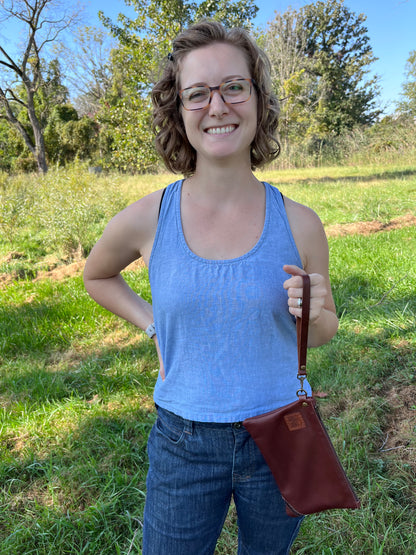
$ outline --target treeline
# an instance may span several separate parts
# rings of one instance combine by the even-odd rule
[[[63,12],[58,0],[5,0],[0,5],[0,21],[13,21],[26,30],[26,39],[18,54],[11,55],[19,45],[0,45],[0,170],[9,172],[38,170],[45,173],[50,165],[64,165],[77,160],[103,168],[135,173],[158,170],[160,162],[153,146],[150,91],[157,78],[161,60],[169,53],[173,38],[186,26],[205,17],[218,19],[228,26],[247,27],[268,54],[272,64],[273,87],[281,101],[280,138],[284,159],[288,165],[312,164],[327,159],[339,162],[356,151],[377,153],[416,147],[416,51],[410,52],[406,68],[407,76],[395,115],[382,118],[383,108],[380,104],[378,78],[371,73],[375,58],[365,24],[366,15],[353,13],[341,0],[321,0],[279,13],[262,29],[255,29],[252,23],[258,10],[253,0],[207,0],[196,2],[185,0],[129,0],[128,5],[134,8],[135,18],[119,15],[116,23],[99,12],[104,30],[79,26],[75,10]],[[72,34],[71,48],[64,47],[59,39],[69,30]]]

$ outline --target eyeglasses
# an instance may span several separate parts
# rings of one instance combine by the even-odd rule
[[[252,85],[255,84],[254,79],[244,79],[242,78],[225,81],[218,86],[212,87],[205,85],[189,87],[179,91],[179,96],[185,110],[190,111],[194,111],[201,110],[207,107],[211,102],[214,91],[218,91],[225,104],[237,104],[246,102],[250,99],[252,92]]]

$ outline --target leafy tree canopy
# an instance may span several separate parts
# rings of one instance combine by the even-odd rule
[[[274,86],[282,101],[282,118],[284,139],[290,136],[295,140],[322,140],[332,134],[337,135],[357,125],[365,125],[373,123],[380,113],[376,106],[378,76],[367,78],[371,65],[375,60],[365,25],[365,15],[352,13],[342,0],[326,0],[308,4],[298,10],[290,8],[283,13],[277,13],[261,40],[272,61]]]
[[[402,100],[398,104],[399,111],[416,118],[416,49],[410,52],[406,65],[406,80],[402,86]]]
[[[258,10],[252,0],[206,0],[198,3],[185,0],[125,0],[126,4],[133,7],[137,14],[134,20],[120,13],[116,23],[99,11],[99,16],[104,25],[119,42],[119,47],[114,49],[111,56],[112,72],[112,84],[105,97],[98,118],[108,138],[106,143],[110,150],[108,163],[126,171],[143,171],[156,164],[157,158],[153,145],[153,136],[151,128],[151,106],[149,95],[152,85],[156,81],[160,62],[170,51],[173,38],[183,29],[201,18],[212,18],[220,21],[227,26],[241,26],[249,28]]]

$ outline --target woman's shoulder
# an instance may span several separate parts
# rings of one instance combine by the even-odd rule
[[[284,196],[284,202],[287,215],[290,225],[298,228],[298,227],[305,231],[315,231],[319,232],[323,230],[323,226],[319,217],[315,211],[309,207]]]
[[[319,217],[315,211],[309,207],[284,196],[284,201],[288,220],[292,233],[304,266],[310,266],[310,259],[323,257],[326,258],[327,254],[328,246],[324,227]]]
[[[157,225],[157,220],[162,197],[165,189],[159,189],[142,197],[126,207],[114,217],[112,221],[117,225],[136,228],[136,229],[152,227]]]
[[[125,208],[114,216],[107,225],[104,231],[101,241],[113,250],[120,250],[124,252],[145,254],[143,253],[148,250],[148,245],[152,243],[157,227],[160,202],[162,197],[163,189],[160,189],[142,197]]]

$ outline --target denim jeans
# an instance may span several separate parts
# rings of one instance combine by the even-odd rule
[[[203,423],[186,420],[158,407],[158,418],[149,436],[148,451],[150,465],[147,480],[147,494],[144,514],[143,555],[212,555],[225,520],[232,496],[236,507],[239,532],[238,555],[287,555],[298,532],[302,518],[294,518],[286,515],[284,502],[276,484],[260,452],[251,437],[241,423],[227,424]]]

